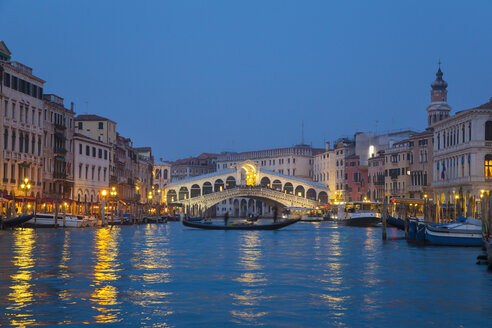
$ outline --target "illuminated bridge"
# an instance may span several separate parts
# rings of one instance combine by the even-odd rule
[[[164,189],[165,201],[170,204],[179,203],[183,205],[187,213],[201,213],[222,201],[232,198],[243,197],[257,199],[265,202],[278,204],[283,207],[307,207],[311,208],[328,203],[328,187],[319,183],[262,169],[258,163],[251,161],[244,161],[224,170],[183,180],[167,185]]]

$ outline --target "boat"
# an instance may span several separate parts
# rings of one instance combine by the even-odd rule
[[[348,226],[367,227],[373,227],[378,225],[381,221],[381,214],[377,212],[377,206],[380,204],[374,203],[360,201],[362,202],[351,202],[344,204],[339,205],[338,211],[337,222],[342,225]]]
[[[74,216],[69,214],[65,214],[65,222],[62,215],[58,215],[57,220],[55,220],[55,214],[43,213],[36,213],[32,218],[24,223],[24,227],[41,228],[66,227],[80,228],[94,225],[94,221],[90,220],[86,217],[82,216]]]
[[[167,223],[167,219],[161,216],[144,216],[143,219],[144,223]]]
[[[426,225],[425,230],[425,238],[427,243],[433,245],[464,246],[475,246],[479,247],[482,246],[482,226],[481,221],[470,217],[469,218],[459,217],[456,221],[444,224]]]
[[[210,221],[203,222],[191,221],[185,220],[187,219],[182,220],[182,224],[188,227],[205,229],[212,230],[274,230],[282,228],[291,225],[301,220],[298,218],[296,219],[286,219],[276,222],[269,224],[256,224],[249,222],[232,222],[227,225],[222,224],[218,223],[214,223]]]
[[[11,228],[15,227],[20,226],[33,218],[33,217],[32,213],[31,215],[25,215],[7,219],[3,220],[3,227],[6,228]]]
[[[286,207],[284,213],[282,214],[282,218],[286,219],[292,219],[299,218],[301,222],[322,222],[325,220],[324,219],[321,214],[315,213],[317,212],[315,208],[295,207]]]
[[[398,229],[402,230],[406,229],[404,227],[404,220],[401,219],[397,217],[395,217],[388,215],[387,218],[387,224]]]

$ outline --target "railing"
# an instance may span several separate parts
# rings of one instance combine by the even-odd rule
[[[66,126],[62,124],[56,123],[54,124],[55,128],[56,129],[65,130],[66,128]]]
[[[67,174],[63,172],[54,172],[53,175],[54,178],[57,179],[65,179],[67,176]]]
[[[67,153],[67,150],[63,148],[55,148],[54,151],[54,153],[64,155]]]

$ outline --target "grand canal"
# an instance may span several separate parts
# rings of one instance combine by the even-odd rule
[[[407,244],[396,230],[389,230],[389,241],[382,242],[380,229],[341,227],[332,223],[299,223],[278,231],[204,231],[185,228],[177,221],[166,224],[71,230],[60,229],[0,231],[1,274],[0,294],[1,326],[18,326],[68,324],[79,327],[85,324],[105,323],[111,326],[148,327],[229,327],[233,326],[324,327],[396,326],[401,327],[462,327],[490,326],[492,319],[492,274],[483,267],[475,264],[479,249],[471,248],[419,247]]]

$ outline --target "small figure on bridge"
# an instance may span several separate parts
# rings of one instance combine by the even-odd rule
[[[228,223],[229,215],[228,211],[227,211],[224,216],[224,225],[227,225]]]

